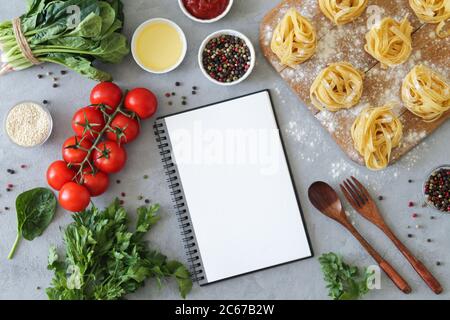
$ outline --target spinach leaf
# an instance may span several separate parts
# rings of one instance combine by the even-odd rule
[[[17,224],[17,236],[14,244],[8,257],[8,259],[12,259],[18,244],[22,237],[29,241],[31,241],[37,237],[41,236],[42,234],[51,222],[54,216],[56,209],[56,198],[51,190],[44,188],[37,188],[25,192],[19,195],[16,200]]]
[[[48,62],[61,64],[91,79],[99,81],[107,81],[112,80],[111,75],[92,66],[92,61],[97,60],[108,63],[119,63],[130,51],[127,38],[121,33],[124,21],[123,6],[121,0],[28,0],[28,11],[21,16],[22,29],[34,55],[40,62]],[[3,52],[0,69],[4,73],[8,71],[17,71],[32,67],[32,65],[22,54],[15,39],[11,21],[0,23],[0,46]],[[77,6],[79,10],[79,22],[76,26],[72,26],[73,12],[69,10],[70,6]]]

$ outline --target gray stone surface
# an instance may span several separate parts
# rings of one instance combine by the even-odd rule
[[[363,266],[373,264],[373,260],[343,228],[316,212],[307,201],[306,190],[315,179],[327,181],[336,187],[342,178],[353,173],[369,186],[374,195],[384,195],[385,199],[380,205],[386,219],[399,236],[442,282],[446,291],[440,297],[433,294],[384,235],[349,209],[350,214],[357,227],[383,256],[395,266],[412,286],[414,292],[409,296],[402,294],[383,274],[382,289],[367,294],[367,299],[448,299],[450,287],[449,266],[450,218],[420,207],[408,209],[408,201],[422,202],[421,185],[427,171],[438,165],[449,162],[448,138],[450,130],[448,121],[431,137],[399,162],[383,172],[374,173],[350,162],[258,52],[256,69],[249,79],[236,87],[225,88],[213,85],[204,78],[197,65],[197,51],[202,39],[212,32],[224,28],[234,28],[247,34],[258,48],[258,25],[263,15],[278,1],[238,0],[229,15],[218,23],[207,25],[194,23],[183,15],[175,1],[133,0],[126,3],[126,32],[129,36],[142,21],[154,17],[166,17],[174,20],[185,30],[189,45],[187,57],[181,67],[167,75],[155,76],[144,72],[135,64],[130,56],[120,65],[106,67],[115,77],[118,84],[124,87],[146,86],[159,94],[161,103],[159,116],[266,88],[271,89],[304,211],[316,258],[275,268],[201,288],[196,285],[188,299],[327,299],[327,294],[317,259],[320,254],[331,251],[340,252],[348,262]],[[88,102],[88,94],[95,83],[72,73],[62,77],[59,88],[53,89],[49,78],[38,81],[36,75],[41,72],[59,72],[60,67],[45,65],[43,71],[37,68],[8,75],[0,79],[0,97],[1,122],[10,107],[21,100],[49,101],[55,124],[51,139],[42,147],[26,151],[12,145],[1,129],[0,136],[0,299],[46,299],[44,288],[48,286],[52,275],[46,268],[48,247],[52,244],[62,245],[62,238],[60,230],[72,220],[69,214],[59,209],[55,220],[43,236],[31,242],[23,241],[13,261],[7,261],[6,257],[15,237],[16,221],[13,201],[19,192],[38,186],[46,186],[45,172],[48,165],[60,156],[61,143],[71,134],[69,122],[74,111]],[[152,121],[144,123],[141,138],[127,148],[130,156],[126,169],[112,179],[122,179],[121,185],[113,184],[107,194],[95,200],[96,205],[104,206],[123,190],[127,193],[126,207],[133,211],[138,205],[137,196],[141,194],[161,204],[163,218],[150,237],[151,244],[159,248],[171,258],[185,259],[178,229],[152,132]],[[130,298],[149,299],[177,299],[178,294],[173,282],[160,290],[152,282]],[[13,18],[24,11],[26,1],[14,1],[0,4],[0,20]],[[172,91],[176,80],[184,84],[176,90],[175,106],[167,106],[163,94],[167,91]],[[23,163],[30,167],[13,176],[6,174],[6,168],[16,168]],[[189,106],[183,106],[178,102],[181,95],[189,95]],[[12,193],[5,193],[6,183],[13,183],[17,186]],[[193,85],[199,86],[198,96],[190,96],[190,90]],[[421,216],[415,220],[410,217],[413,212],[418,212]],[[407,233],[414,233],[414,238],[408,240]],[[144,174],[150,175],[148,181],[142,178]],[[10,211],[4,211],[5,206],[13,207]],[[435,266],[438,260],[442,262],[442,267]],[[426,242],[427,237],[433,239],[431,243]],[[433,213],[437,220],[429,219]],[[407,179],[413,179],[414,183],[409,184]],[[414,229],[417,223],[421,229]]]

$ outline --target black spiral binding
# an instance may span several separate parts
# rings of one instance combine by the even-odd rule
[[[187,208],[184,199],[182,188],[174,162],[173,162],[169,143],[165,128],[163,123],[157,121],[154,126],[154,131],[156,138],[163,165],[171,193],[172,198],[178,219],[179,224],[181,231],[182,238],[188,259],[187,260],[190,265],[190,270],[193,280],[199,282],[205,280],[201,259],[194,236],[191,222]]]

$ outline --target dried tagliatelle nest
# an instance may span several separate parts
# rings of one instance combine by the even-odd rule
[[[346,24],[356,19],[363,13],[367,6],[369,0],[319,0],[319,5],[322,12],[326,17],[337,25],[341,25]]]
[[[403,82],[401,95],[406,107],[413,113],[427,122],[432,122],[437,120],[446,112],[450,109],[450,85],[438,74],[429,68],[423,65],[416,65],[406,77]]]
[[[387,17],[382,20],[379,25],[375,25],[366,35],[366,41],[365,50],[376,59],[380,62],[383,68],[396,66],[405,62],[409,57],[412,51],[412,39],[411,35],[413,29],[406,16],[400,23],[390,17]]]
[[[350,63],[344,62],[337,63],[332,63],[319,74],[313,83],[310,89],[310,95],[313,105],[320,110],[327,109],[334,112],[343,109],[347,109],[356,105],[360,100],[363,90],[363,77],[362,73],[353,67]]]
[[[355,121],[351,129],[351,135],[353,139],[355,148],[364,158],[366,167],[372,170],[380,170],[386,168],[390,162],[392,150],[399,145],[403,136],[403,126],[398,117],[392,111],[393,106],[389,104],[381,107],[368,107],[362,111]]]
[[[282,65],[286,65],[293,68],[307,60],[313,56],[316,50],[317,42],[316,32],[311,23],[307,18],[302,16],[295,8],[288,9],[288,11],[275,29],[272,39],[271,46],[272,51],[277,55]]]

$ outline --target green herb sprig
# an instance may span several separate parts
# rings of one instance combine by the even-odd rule
[[[334,253],[327,253],[319,257],[319,260],[323,274],[329,290],[329,296],[334,300],[351,300],[358,299],[367,294],[369,290],[367,284],[368,278],[371,274],[366,270],[362,275],[357,266],[351,266],[345,263],[340,256]]]
[[[153,205],[146,207],[142,207],[137,210],[137,221],[134,233],[128,230],[128,215],[117,199],[105,210],[100,210],[94,206],[83,212],[74,215],[74,222],[70,224],[64,232],[65,254],[64,258],[60,258],[54,246],[50,249],[48,268],[54,271],[54,276],[50,286],[46,291],[49,298],[53,300],[114,300],[124,298],[125,295],[132,293],[144,285],[145,280],[154,277],[160,287],[164,278],[174,278],[178,284],[180,295],[184,298],[190,291],[192,287],[191,275],[186,267],[178,261],[169,261],[167,257],[157,251],[149,249],[144,238],[160,218],[157,214],[160,205]]]

